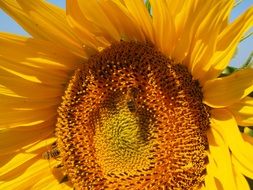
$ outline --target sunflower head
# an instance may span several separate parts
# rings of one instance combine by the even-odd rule
[[[253,90],[253,69],[247,68],[228,75],[223,75],[222,71],[227,67],[245,31],[253,25],[253,8],[249,9],[233,22],[229,22],[229,16],[234,4],[231,0],[201,0],[195,1],[151,0],[147,2],[148,10],[142,0],[89,0],[89,2],[78,0],[66,0],[66,12],[42,0],[0,0],[0,7],[9,14],[30,33],[31,37],[22,37],[0,32],[0,104],[5,107],[0,109],[0,163],[0,189],[48,189],[113,190],[156,190],[160,189],[177,190],[225,190],[250,189],[244,176],[253,179],[253,141],[250,128],[253,124],[253,99],[249,95]],[[238,126],[248,126],[243,133],[239,131]]]
[[[194,187],[199,187],[204,180],[205,168],[208,160],[206,151],[208,147],[206,134],[209,124],[209,115],[207,107],[202,103],[202,94],[198,82],[192,78],[186,67],[164,56],[152,45],[147,43],[127,42],[120,42],[112,45],[88,60],[89,67],[77,70],[69,85],[60,108],[56,131],[63,164],[73,183],[77,186],[96,188],[100,189],[106,187],[110,189],[123,188],[138,189],[142,187],[153,188],[158,186],[170,189],[180,188],[187,189]]]

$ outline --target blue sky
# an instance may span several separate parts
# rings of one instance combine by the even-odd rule
[[[249,55],[253,50],[253,36],[251,36],[251,37],[244,41],[239,45],[238,51],[235,57],[231,62],[232,67],[233,66],[239,66],[244,63],[247,58]],[[0,11],[0,31],[8,32],[28,36],[28,34],[17,24],[1,10]],[[239,15],[251,6],[253,6],[253,1],[251,0],[243,0],[233,11],[231,17],[231,21],[233,20]],[[65,8],[65,0],[47,0],[50,2],[60,7]],[[253,29],[251,29],[252,33]]]

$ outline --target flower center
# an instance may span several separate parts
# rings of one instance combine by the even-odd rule
[[[107,189],[111,190],[118,189],[129,189],[133,190],[150,189],[195,189],[202,185],[204,178],[206,165],[208,161],[206,151],[208,147],[206,134],[209,124],[209,113],[202,101],[202,93],[197,81],[193,79],[185,66],[165,57],[150,44],[131,42],[119,42],[90,58],[86,66],[76,71],[66,91],[62,104],[59,108],[59,116],[56,131],[58,147],[60,151],[61,162],[75,188],[80,189]]]

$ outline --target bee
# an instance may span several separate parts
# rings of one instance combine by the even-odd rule
[[[55,159],[59,157],[60,153],[60,151],[56,148],[49,150],[43,153],[42,152],[42,157],[47,160],[54,158]]]
[[[136,88],[131,88],[131,89],[127,91],[126,96],[127,106],[130,112],[135,113],[137,109],[136,101],[138,93],[138,89]]]
[[[57,148],[56,143],[54,143],[50,146],[52,147],[51,149],[46,151],[47,152],[42,153],[42,158],[48,160],[53,159],[57,159],[59,157],[60,153],[59,149]]]
[[[59,182],[60,184],[63,183],[67,182],[69,179],[68,180],[68,175],[64,175],[60,181]]]
[[[59,184],[68,182],[69,180],[68,175],[67,175],[62,167],[64,166],[60,164],[61,165],[58,165],[52,168],[51,171],[55,178],[58,180]]]
[[[136,106],[134,100],[131,100],[127,101],[127,104],[129,111],[133,113],[136,112]]]

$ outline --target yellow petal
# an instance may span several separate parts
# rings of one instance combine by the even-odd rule
[[[231,58],[232,58],[240,40],[245,32],[253,26],[253,7],[250,8],[234,22],[224,29],[222,33],[218,36],[217,46],[216,47],[215,52],[211,59],[209,63],[205,63],[204,68],[203,66],[203,71],[205,71],[205,74],[203,74],[202,80],[205,81],[218,77],[220,74],[227,66],[230,62]]]
[[[18,167],[28,168],[31,164],[32,163],[36,162],[37,160],[41,158],[43,152],[46,151],[49,144],[48,143],[52,142],[51,138],[45,137],[37,137],[38,139],[37,140],[33,139],[33,141],[28,139],[25,139],[25,137],[20,137],[21,135],[25,135],[24,133],[20,133],[20,135],[14,136],[10,136],[11,131],[13,135],[14,133],[12,132],[20,132],[20,131],[13,129],[11,130],[6,130],[2,130],[1,135],[1,139],[5,139],[10,138],[5,142],[10,141],[15,141],[15,143],[20,144],[19,148],[15,151],[11,152],[7,152],[1,151],[4,153],[0,155],[2,159],[0,161],[1,165],[0,174],[0,179],[6,178],[12,178],[14,173],[18,174],[19,172],[20,174],[24,171],[19,171]],[[1,144],[1,148],[2,147],[8,148],[8,143],[4,143],[6,144]],[[27,142],[31,142],[29,143],[23,143],[24,138]],[[30,136],[31,135],[27,134],[26,138],[29,138]],[[39,134],[34,131],[35,136]],[[19,137],[19,140],[14,139]],[[9,145],[14,145],[14,142],[11,144]]]
[[[213,129],[217,131],[223,136],[224,140],[229,147],[233,156],[241,163],[249,168],[253,168],[253,146],[251,143],[244,141],[241,134],[239,130],[236,122],[232,114],[228,111],[224,109],[213,109],[212,112],[211,124]]]
[[[238,102],[245,97],[250,93],[253,91],[253,69],[247,68],[249,69],[240,70],[230,75],[230,76],[214,79],[206,82],[203,87],[204,99],[204,103],[211,107],[218,108],[229,106],[237,102]]]
[[[237,188],[238,190],[242,189],[243,190],[250,190],[249,184],[248,183],[245,177],[234,167],[233,168],[234,174]]]
[[[76,69],[79,64],[84,62],[84,59],[76,56],[67,50],[56,44],[41,40],[31,38],[27,38],[15,35],[4,33],[0,33],[0,55],[1,55],[0,59],[2,59],[6,62],[16,62],[16,65],[26,65],[36,69],[36,68],[41,69],[41,72],[47,72],[46,74],[49,76],[55,75],[61,77],[61,76],[65,77],[68,72]],[[0,66],[5,66],[2,62]],[[15,56],[13,56],[13,52],[15,52]]]
[[[46,138],[45,140],[41,140],[30,145],[20,148],[20,150],[10,154],[1,155],[0,164],[0,189],[46,189],[70,189],[69,183],[58,183],[63,179],[64,175],[59,169],[55,168],[58,164],[56,160],[53,159],[49,160],[45,160],[42,156],[43,153],[48,150],[50,144],[52,144],[55,140],[55,138]]]
[[[142,31],[145,36],[147,41],[155,42],[154,41],[154,30],[151,17],[150,16],[144,3],[144,1],[140,0],[134,0],[136,1],[130,0],[124,0],[124,2],[128,12],[134,20],[136,24]],[[121,0],[117,0],[118,5],[119,4],[123,4],[119,1]]]
[[[84,45],[91,49],[97,49],[107,47],[113,41],[120,41],[120,36],[118,32],[116,27],[114,26],[101,7],[98,1],[92,0],[88,3],[84,1],[75,1],[67,0],[66,3],[67,16],[68,22],[77,35],[81,40]],[[118,15],[113,15],[116,16]]]
[[[45,159],[43,156],[43,152],[44,153],[52,148],[52,144],[55,143],[57,138],[55,137],[54,132],[52,129],[52,134],[35,142],[22,147],[23,152],[34,154],[37,154],[40,158]],[[54,158],[52,164],[57,164],[56,160]],[[17,129],[11,129],[14,130],[20,130],[18,129],[22,127],[18,127]]]
[[[33,108],[35,109],[25,110],[26,109],[21,110],[17,109],[8,110],[0,115],[1,116],[0,123],[0,128],[11,128],[21,126],[31,126],[42,123],[48,121],[52,120],[52,119],[56,118],[57,112],[57,106],[54,106],[50,107],[50,106],[47,108],[39,109]]]
[[[232,161],[235,167],[236,168],[244,175],[252,179],[253,179],[253,168],[248,166],[244,163],[239,161],[233,154],[232,156]],[[253,145],[253,137],[250,136],[246,134],[242,134],[242,136],[244,140],[245,141],[250,144]]]
[[[217,188],[216,184],[217,180],[217,176],[216,175],[218,172],[218,170],[215,162],[213,158],[209,152],[208,153],[208,158],[209,162],[206,168],[207,170],[207,175],[205,177],[205,184],[206,190],[216,190]]]
[[[213,158],[209,164],[211,165],[213,175],[215,176],[214,181],[215,179],[216,188],[217,190],[224,189],[237,190],[233,173],[232,166],[229,149],[221,135],[216,129],[212,126],[208,133],[209,150],[210,152],[211,158]]]
[[[47,103],[47,98],[58,103],[54,98],[62,96],[64,91],[64,87],[70,78],[72,71],[77,68],[79,63],[84,60],[77,57],[65,50],[48,42],[6,34],[0,34],[0,59],[1,63],[0,68],[0,93],[2,97],[0,102],[9,101],[8,106],[14,100],[3,98],[5,96],[20,97],[21,104],[32,100],[43,98]],[[15,99],[16,103],[20,99]],[[15,56],[13,56],[13,52],[15,52]],[[29,108],[28,104],[27,108]]]
[[[11,97],[3,95],[0,95],[0,105],[1,103],[0,112],[0,129],[11,128],[19,127],[18,130],[30,130],[39,129],[43,127],[47,127],[51,126],[55,123],[57,112],[57,108],[60,103],[61,99],[60,98],[52,99],[33,99],[25,98]]]
[[[1,102],[0,113],[5,112],[18,111],[22,111],[41,110],[58,106],[61,101],[61,98],[57,98],[47,99],[46,98],[41,100],[37,99],[32,100],[28,98],[14,97],[13,97],[6,95],[0,95],[1,100],[0,101]]]
[[[210,10],[210,7],[214,7],[212,6],[218,1],[209,1],[197,0],[195,1],[183,1],[185,2],[180,1],[177,5],[177,9],[181,10],[175,18],[176,19],[175,23],[176,27],[177,38],[176,39],[176,45],[172,54],[177,61],[180,62],[185,60],[191,51],[190,50],[194,41],[194,37],[199,26],[202,22],[205,17]],[[168,6],[169,8],[170,4],[176,4],[174,3],[170,3],[170,1]]]
[[[28,0],[24,1],[16,0],[0,0],[0,7],[16,20],[22,27],[34,37],[47,40],[55,43],[60,44],[71,51],[80,56],[83,57],[85,52],[83,51],[81,42],[76,38],[67,23],[65,14],[64,10],[61,9],[44,1],[38,0]]]
[[[64,177],[63,173],[61,176],[56,176],[61,178],[59,178],[59,181],[54,178],[56,177],[52,176],[53,175],[43,177],[40,181],[33,186],[33,189],[36,190],[46,189],[63,190],[71,190],[73,189],[72,185],[69,185],[65,183],[60,183],[60,182]],[[52,170],[56,170],[55,168]]]
[[[105,39],[104,31],[103,31],[95,25],[84,16],[77,2],[78,1],[66,0],[66,7],[67,21],[70,26],[75,33],[77,37],[81,40],[83,45],[90,54],[93,54],[97,52],[97,49],[106,47],[110,45],[110,44],[107,39]]]
[[[0,128],[12,128],[20,126],[32,126],[55,119],[57,113],[56,110],[61,100],[61,97],[64,93],[65,87],[73,72],[83,60],[69,52],[49,42],[29,38],[25,38],[6,34],[0,34],[0,62],[1,60],[0,70]],[[15,52],[15,56],[13,56],[13,52]]]
[[[49,160],[45,160],[42,155],[49,147],[55,140],[55,138],[45,138],[45,140],[40,140],[39,142],[35,142],[29,145],[23,147],[19,149],[20,150],[10,154],[1,155],[0,164],[0,189],[62,189],[69,189],[69,183],[64,183],[60,184],[59,182],[63,179],[64,175],[59,169],[55,168],[59,163],[53,159]]]
[[[240,160],[239,162],[237,158],[234,157],[236,156],[232,156],[232,160],[233,164],[235,167],[237,169],[244,175],[252,179],[253,179],[253,169],[249,167],[243,163],[240,162]]]
[[[120,36],[116,28],[115,27],[108,18],[99,4],[97,0],[90,0],[88,4],[87,2],[81,0],[77,0],[77,1],[71,3],[75,3],[76,2],[80,9],[84,17],[91,22],[95,26],[103,33],[104,33],[104,36],[110,38],[107,40],[111,41],[115,41],[114,40],[118,41],[120,40]],[[118,16],[116,15],[115,15],[113,16]]]
[[[123,4],[116,4],[116,3],[112,1],[102,0],[103,1],[99,1],[100,5],[104,12],[107,16],[110,21],[115,27],[119,33],[121,38],[121,39],[129,41],[133,40],[142,41],[144,40],[144,38],[139,26],[138,27],[134,21],[134,20],[126,9]]]
[[[175,23],[176,33],[182,34],[180,33],[184,32],[182,30],[187,19],[187,17],[190,13],[191,5],[192,7],[193,3],[189,1],[180,1],[166,0],[167,8],[169,9],[172,16],[173,19],[174,17]]]
[[[0,145],[1,149],[0,150],[0,155],[3,155],[19,151],[22,149],[25,151],[23,147],[28,145],[39,141],[53,134],[55,121],[55,119],[53,123],[51,119],[51,121],[45,122],[38,124],[33,125],[28,127],[26,126],[23,127],[21,126],[15,128],[7,129],[0,129],[0,136],[1,140]]]
[[[11,180],[19,176],[17,175],[21,175],[23,171],[38,160],[38,155],[37,158],[35,154],[31,154],[19,152],[17,155],[17,153],[10,155],[13,157],[9,157],[9,155],[3,156],[1,154],[1,166],[2,166],[0,170],[0,181],[5,180]],[[5,161],[5,157],[7,157],[9,158],[7,162],[3,164],[2,162]]]
[[[238,102],[234,104],[233,104],[227,108],[234,116],[237,122],[240,126],[253,126],[253,98],[249,97],[245,97],[245,98]]]
[[[65,82],[68,77],[67,72],[63,72],[59,70],[58,74],[56,75],[49,75],[50,73],[55,72],[56,72],[56,70],[50,71],[48,67],[48,69],[44,68],[44,69],[28,66],[28,64],[26,63],[16,64],[18,63],[9,59],[0,58],[2,66],[1,64],[0,68],[4,71],[2,72],[7,72],[14,75],[26,80],[29,81],[37,83],[43,83],[44,85],[55,86],[56,88],[62,85],[64,85]],[[36,59],[40,62],[46,61],[44,60],[40,60]],[[63,76],[58,76],[61,75]],[[45,77],[48,76],[50,77]]]
[[[224,20],[227,20],[229,14],[233,6],[233,1],[224,0],[222,1],[214,1],[216,2],[204,17],[200,24],[197,26],[195,26],[197,29],[192,42],[192,49],[190,49],[190,53],[187,62],[189,62],[189,67],[192,73],[195,78],[201,80],[202,76],[207,72],[203,69],[210,60],[213,55],[214,54],[218,36],[223,28]]]
[[[18,189],[22,190],[29,189],[42,189],[42,188],[41,184],[45,184],[45,179],[49,183],[45,186],[43,188],[47,187],[49,189],[54,189],[58,190],[63,189],[71,189],[64,183],[59,183],[60,179],[56,179],[52,172],[53,168],[50,168],[50,165],[47,160],[43,160],[38,158],[38,156],[33,158],[24,158],[26,157],[21,158],[19,153],[18,155],[14,157],[11,161],[15,160],[21,162],[25,159],[26,159],[24,164],[20,164],[20,167],[19,167],[4,175],[0,175],[0,189],[8,189],[13,190]]]
[[[160,50],[162,52],[166,55],[171,57],[172,51],[174,49],[176,36],[176,32],[174,20],[169,9],[165,0],[158,1],[152,0],[150,2],[152,6],[152,12],[154,28],[156,45]]]
[[[48,98],[60,97],[63,95],[64,91],[64,87],[62,86],[54,87],[56,86],[51,86],[45,85],[47,84],[33,82],[22,78],[14,74],[5,71],[0,69],[0,94],[4,94],[5,88],[11,90],[14,94],[24,98],[27,97],[36,99],[41,98],[39,99]]]

